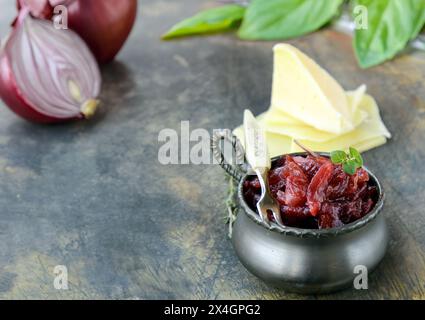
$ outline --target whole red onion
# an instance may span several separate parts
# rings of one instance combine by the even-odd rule
[[[99,62],[103,64],[112,61],[124,44],[130,33],[133,27],[137,13],[137,0],[18,0],[18,8],[28,7],[31,11],[31,14],[36,17],[46,19],[50,19],[53,14],[53,8],[58,5],[63,5],[67,7],[68,11],[68,26],[79,34],[86,42]]]
[[[22,9],[14,24],[13,29],[0,51],[0,97],[15,113],[29,120],[42,123],[62,122],[66,120],[86,118],[92,116],[96,109],[98,102],[96,98],[100,92],[101,78],[98,65],[93,55],[83,40],[73,31],[56,29],[50,21],[35,19],[31,17],[28,10]]]

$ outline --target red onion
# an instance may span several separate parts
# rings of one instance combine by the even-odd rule
[[[52,17],[53,13],[53,7],[50,5],[49,0],[17,0],[17,4],[18,10],[20,10],[25,7],[26,7],[30,8],[31,12],[31,14],[35,17],[46,19],[50,19]]]
[[[17,114],[29,120],[42,123],[61,122],[65,120],[87,118],[93,115],[98,103],[96,99],[100,91],[101,79],[99,68],[93,55],[82,39],[72,30],[57,30],[51,22],[32,18],[27,10],[23,8],[14,24],[11,34],[0,51],[0,96],[9,107]]]
[[[50,19],[53,14],[53,8],[58,5],[63,5],[67,7],[68,11],[68,24],[69,28],[77,32],[86,42],[99,62],[102,64],[112,61],[124,44],[134,24],[137,12],[137,0],[18,0],[18,7],[22,8],[27,7],[31,10],[31,14],[35,17],[46,19]]]

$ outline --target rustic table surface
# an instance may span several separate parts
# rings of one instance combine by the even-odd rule
[[[425,170],[421,167],[425,158],[425,53],[413,52],[394,61],[366,71],[358,69],[351,47],[351,37],[327,30],[291,41],[329,70],[348,90],[365,82],[380,104],[383,118],[394,136],[388,144],[365,154],[366,164],[381,178],[387,194],[384,213],[389,221],[391,237],[388,253],[369,281],[369,290],[348,290],[325,296],[298,296],[268,287],[245,270],[234,254],[224,221],[227,184],[221,168],[214,166],[179,165],[163,166],[158,162],[158,132],[165,127],[179,130],[181,120],[190,120],[191,128],[233,128],[241,122],[243,108],[250,107],[258,113],[266,109],[270,99],[273,42],[241,42],[232,34],[165,42],[159,40],[161,34],[174,23],[215,3],[211,1],[185,0],[140,1],[138,22],[126,46],[115,62],[103,68],[102,110],[93,121],[51,126],[42,126],[28,123],[15,116],[0,101],[0,299],[113,298],[252,299],[326,299],[330,298],[351,299],[425,299]],[[15,13],[14,1],[0,0],[0,36],[5,37]],[[53,285],[55,265],[67,265],[69,276],[69,291],[56,290]]]

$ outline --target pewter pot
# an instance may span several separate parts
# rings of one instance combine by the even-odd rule
[[[382,211],[384,200],[384,193],[381,185],[375,175],[366,168],[372,182],[378,189],[379,197],[374,209],[364,217],[352,223],[337,228],[317,230],[288,227],[283,227],[273,224],[269,227],[261,221],[260,216],[248,206],[243,197],[243,183],[248,176],[247,172],[248,168],[247,164],[231,165],[225,163],[225,158],[220,147],[220,140],[231,141],[234,149],[238,149],[240,159],[240,146],[236,137],[218,133],[213,137],[212,146],[215,156],[221,165],[238,183],[238,198],[240,209],[233,227],[232,241],[234,249],[242,264],[253,274],[271,286],[282,288],[287,291],[308,294],[326,293],[353,286],[353,282],[359,271],[364,272],[364,266],[369,274],[382,259],[386,251],[389,237],[387,226]],[[305,155],[305,153],[296,153],[292,155]],[[329,155],[323,152],[324,157]],[[278,157],[271,160],[276,161]]]

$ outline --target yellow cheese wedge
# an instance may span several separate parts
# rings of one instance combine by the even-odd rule
[[[289,136],[295,139],[304,140],[304,139],[317,142],[324,142],[335,138],[335,134],[319,130],[306,124],[303,122],[294,118],[278,109],[272,107],[264,116],[264,124],[268,131]],[[354,126],[356,127],[362,123],[368,116],[368,112],[360,107],[359,106],[365,94],[366,87],[363,85],[356,90],[348,92],[346,93],[350,108],[351,108],[355,117],[354,121]]]
[[[282,122],[268,121],[264,121],[267,131],[278,134],[289,136],[295,139],[301,140],[305,140],[305,139],[317,142],[325,142],[334,138],[336,135],[321,131],[316,129],[310,126],[304,125],[296,125],[282,124]]]
[[[267,143],[269,148],[268,150],[271,158],[282,155],[290,153],[293,139],[289,137],[281,135],[274,134],[269,132],[266,132]]]
[[[289,137],[268,132],[266,132],[266,136],[268,149],[269,154],[271,158],[281,155],[291,153],[292,143],[293,139]],[[238,128],[234,130],[234,134],[238,137],[243,146],[244,144],[244,135],[242,127],[238,127]]]
[[[380,146],[385,144],[387,142],[387,138],[386,138],[383,136],[372,139],[368,140],[367,140],[353,146],[355,148],[360,152],[364,152],[369,150]]]
[[[358,112],[359,106],[363,98],[366,93],[367,86],[364,84],[355,90],[346,92],[347,94],[349,105],[352,113],[354,114]]]
[[[353,91],[347,91],[346,93],[349,106],[353,114],[354,126],[358,125],[365,119],[367,115],[361,110],[359,110],[359,105],[362,99],[366,92],[366,86],[362,84],[359,88]],[[279,108],[271,106],[268,112],[264,116],[266,122],[271,123],[279,123],[289,125],[299,125],[308,126],[305,122],[297,119],[291,116],[287,113],[283,111]]]
[[[351,146],[362,152],[366,151],[386,143],[387,139],[392,136],[385,126],[380,116],[378,107],[375,100],[369,95],[363,95],[362,99],[359,103],[358,109],[368,116],[357,128],[350,132],[339,136],[332,135],[332,139],[322,142],[318,142],[315,136],[313,137],[306,135],[306,139],[296,139],[305,146],[315,151],[329,152],[335,150],[346,150]],[[267,120],[266,122],[269,111],[258,116],[257,118],[261,125],[265,128],[266,132],[269,151],[271,157],[288,153],[303,151],[293,142],[294,138],[290,136],[269,131]],[[234,134],[244,143],[243,127],[241,126],[234,130]],[[307,133],[307,129],[304,133]]]
[[[309,148],[315,151],[322,151],[327,152],[335,150],[345,150],[352,146],[356,148],[361,152],[385,143],[387,138],[392,136],[385,126],[380,116],[378,107],[375,100],[370,95],[365,95],[360,105],[361,109],[368,113],[368,118],[353,131],[334,138],[325,142],[318,142],[307,139],[299,140],[300,143]],[[294,142],[291,148],[291,152],[302,151]]]
[[[336,134],[341,134],[350,131],[355,127],[353,123],[353,115],[345,91],[331,75],[312,60],[296,48],[288,44],[279,44],[274,47],[274,69],[271,106],[279,109],[293,117],[319,130]]]
[[[356,127],[360,124],[366,119],[368,115],[366,111],[363,110],[359,107],[366,93],[366,85],[361,85],[359,88],[353,91],[347,91],[348,104],[349,104],[351,111],[353,115],[353,121],[354,127]]]
[[[334,78],[307,56],[293,46],[286,44],[279,44],[274,47],[275,57],[271,105],[270,109],[257,117],[260,124],[266,131],[269,151],[272,157],[302,150],[293,140],[297,140],[302,144],[315,151],[322,151],[345,150],[352,146],[362,152],[378,146],[384,144],[391,135],[382,121],[376,101],[370,96],[366,94],[366,86],[364,85],[353,91],[345,92]],[[233,131],[244,145],[244,132],[242,126]]]
[[[292,142],[293,139],[287,136],[276,134],[266,131],[266,136],[268,148],[269,153],[272,158],[279,155],[287,154],[291,152]],[[233,134],[237,136],[243,146],[245,142],[243,126],[240,126],[234,130]],[[265,113],[258,115],[257,119],[264,128],[264,119]]]

